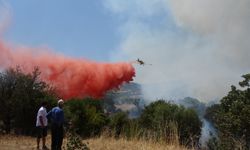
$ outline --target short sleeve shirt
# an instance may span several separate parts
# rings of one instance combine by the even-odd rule
[[[41,116],[45,127],[46,126],[48,125],[47,116],[46,118],[47,112],[47,111],[45,107],[41,107],[38,111],[37,115],[36,126],[42,126],[42,125],[39,118]]]

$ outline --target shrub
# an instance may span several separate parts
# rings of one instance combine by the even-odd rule
[[[116,113],[111,116],[110,117],[110,121],[109,125],[110,127],[114,132],[115,137],[119,137],[121,133],[124,128],[128,123],[129,119],[128,118],[128,114],[124,112],[119,112],[117,113]]]
[[[106,125],[108,120],[106,116],[104,115],[101,103],[99,100],[97,100],[89,98],[86,98],[81,100],[77,99],[73,99],[66,102],[65,105],[64,109],[65,111],[65,115],[68,121],[69,121],[73,124],[75,132],[83,137],[89,137],[93,135],[99,135],[101,132],[102,128]]]
[[[30,134],[28,135],[34,134],[35,129],[35,125],[36,115],[42,101],[48,101],[50,107],[53,103],[53,93],[50,87],[44,82],[39,79],[40,73],[39,69],[35,68],[32,73],[23,73],[21,69],[18,67],[14,69],[12,68],[0,73],[0,120],[3,124],[3,130],[8,133],[14,129],[17,133],[26,134]]]
[[[220,147],[224,148],[225,149],[249,149],[250,147],[250,88],[249,84],[250,78],[250,74],[248,74],[241,76],[245,79],[243,81],[239,82],[239,85],[243,88],[239,89],[238,90],[235,86],[231,86],[231,91],[229,91],[227,95],[221,99],[220,104],[214,105],[207,109],[206,117],[210,119],[214,124],[218,131],[218,134],[220,143]]]
[[[66,148],[68,150],[90,150],[86,143],[83,143],[81,137],[73,132],[70,132],[67,137],[67,141]]]
[[[168,141],[169,139],[173,134],[173,133],[178,132],[179,137],[182,144],[198,144],[199,136],[200,138],[201,126],[202,124],[198,116],[195,111],[191,109],[187,109],[181,106],[160,100],[155,102],[154,102],[145,107],[145,109],[142,114],[140,118],[140,125],[144,128],[154,133],[157,138],[163,138]]]

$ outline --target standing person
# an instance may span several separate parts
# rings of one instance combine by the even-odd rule
[[[37,131],[37,149],[39,149],[40,141],[41,137],[42,139],[42,149],[49,149],[46,146],[46,141],[47,131],[47,127],[48,123],[46,115],[47,115],[47,109],[46,111],[47,103],[48,102],[43,101],[45,102],[42,102],[41,106],[37,113],[36,125]]]
[[[63,108],[64,101],[61,99],[59,100],[58,101],[58,106],[53,108],[52,110],[48,112],[47,117],[47,118],[51,120],[51,137],[52,135],[51,148],[53,150],[61,150],[61,148],[63,140],[63,129],[64,117],[64,113],[62,108]]]

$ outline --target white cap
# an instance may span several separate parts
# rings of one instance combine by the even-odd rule
[[[63,99],[59,99],[58,102],[58,104],[63,104],[64,102],[64,100]]]

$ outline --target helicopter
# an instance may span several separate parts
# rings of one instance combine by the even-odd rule
[[[137,61],[140,65],[145,65],[145,62],[141,60],[138,58]]]
[[[147,65],[151,65],[153,64],[148,64],[146,63],[142,60],[138,58],[136,61],[139,65],[144,65],[142,66]]]

